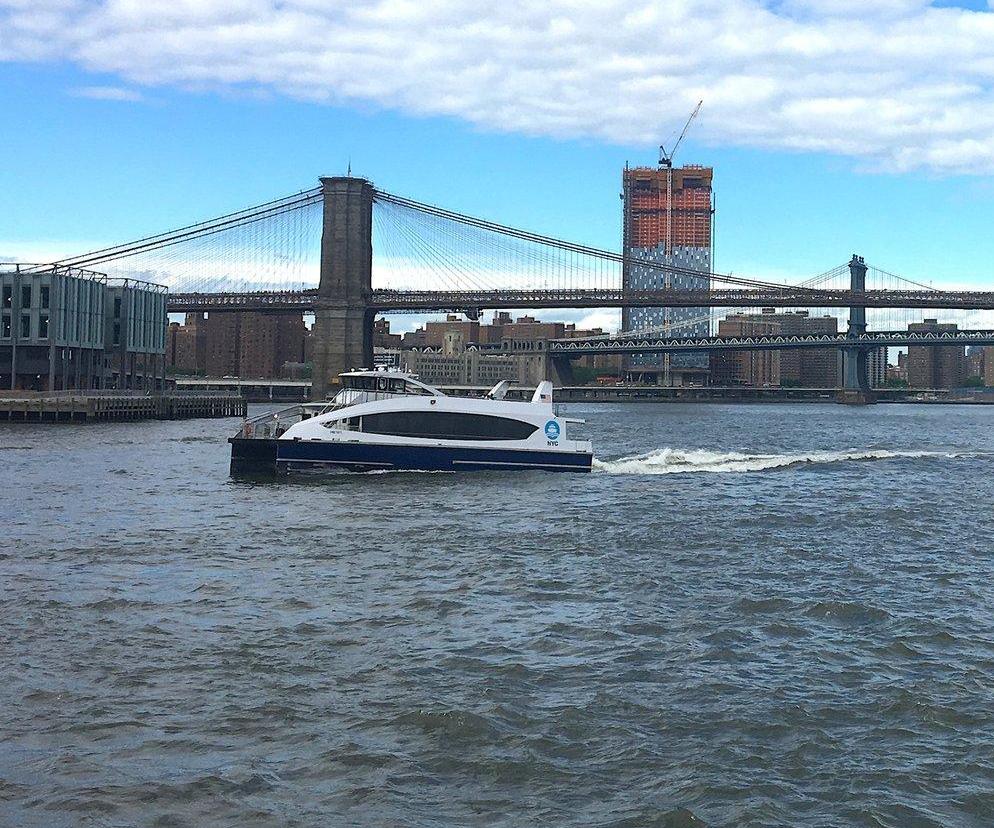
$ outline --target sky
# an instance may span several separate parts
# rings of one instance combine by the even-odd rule
[[[984,0],[956,3],[915,0],[677,0],[603,2],[510,0],[499,5],[457,0],[0,0],[0,259],[50,259],[190,223],[315,185],[318,176],[353,171],[392,192],[519,227],[617,250],[620,242],[620,180],[623,164],[655,164],[659,143],[671,141],[699,99],[705,101],[676,160],[715,167],[716,270],[793,282],[842,264],[856,251],[878,267],[941,287],[994,286],[994,9]]]

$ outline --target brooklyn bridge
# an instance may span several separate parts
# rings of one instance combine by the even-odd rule
[[[918,321],[921,313],[994,310],[994,291],[937,290],[869,265],[859,255],[824,273],[789,284],[633,259],[631,255],[523,230],[405,198],[376,188],[369,180],[348,176],[321,178],[318,187],[203,222],[58,261],[52,267],[89,269],[167,285],[169,312],[294,311],[314,314],[314,397],[322,398],[340,371],[373,363],[372,328],[376,314],[454,312],[476,319],[486,310],[513,309],[670,307],[700,309],[702,314],[736,308],[847,309],[847,330],[835,335],[689,336],[676,325],[608,336],[549,341],[546,354],[552,376],[568,377],[570,360],[593,353],[666,353],[723,350],[837,348],[843,353],[843,385],[851,393],[867,390],[866,355],[874,348],[905,345],[932,346],[994,344],[994,331],[977,325],[953,332],[911,332],[895,322]],[[633,265],[660,273],[658,289],[626,288],[625,271]],[[669,277],[692,275],[700,287],[689,289],[673,286]]]

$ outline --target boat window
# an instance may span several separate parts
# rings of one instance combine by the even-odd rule
[[[414,395],[429,396],[432,394],[423,387],[410,382],[406,381],[403,384],[403,393]]]
[[[346,376],[342,378],[344,388],[348,389],[371,390],[375,388],[375,379],[367,376]]]
[[[360,417],[350,417],[339,420],[334,420],[323,423],[323,427],[330,429],[356,431],[360,430]]]
[[[356,401],[355,393],[359,392],[374,393],[369,399],[383,399],[392,395],[405,395],[430,396],[431,392],[423,387],[404,378],[392,377],[364,376],[346,376],[342,378],[343,386],[339,393],[341,399],[336,398],[336,403],[343,404]],[[352,396],[342,393],[351,392]]]
[[[398,436],[435,439],[490,440],[525,440],[538,429],[537,425],[505,417],[441,411],[387,412],[362,416],[362,432]]]

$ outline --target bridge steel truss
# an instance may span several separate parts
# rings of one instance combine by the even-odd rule
[[[872,349],[881,347],[994,345],[994,330],[961,330],[937,332],[881,331],[867,332],[854,336],[847,333],[786,335],[778,334],[729,337],[700,337],[670,338],[659,336],[650,337],[635,335],[589,339],[566,339],[550,340],[547,351],[551,356],[578,357],[601,354],[627,354],[647,352],[679,352],[740,350],[779,350],[809,348]]]
[[[994,292],[970,291],[888,290],[820,290],[785,286],[778,290],[760,289],[664,290],[625,291],[618,289],[451,291],[422,291],[370,290],[365,305],[374,312],[456,312],[529,308],[569,308],[672,307],[729,307],[910,308],[956,310],[994,310]],[[170,293],[169,312],[182,312],[234,310],[312,312],[319,304],[319,290],[230,293]]]

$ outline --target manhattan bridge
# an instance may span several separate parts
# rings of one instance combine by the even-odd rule
[[[571,360],[585,355],[837,347],[843,354],[843,388],[855,393],[867,390],[867,353],[882,346],[994,344],[994,327],[975,323],[979,311],[994,309],[994,291],[937,290],[867,264],[860,256],[821,274],[786,284],[634,260],[624,254],[510,227],[409,199],[378,189],[366,178],[323,177],[317,187],[209,220],[61,260],[53,267],[80,268],[167,285],[169,312],[301,312],[314,314],[314,397],[320,399],[339,372],[372,363],[372,327],[377,313],[454,312],[478,319],[483,312],[504,309],[679,307],[700,309],[701,317],[684,326],[750,307],[819,311],[846,309],[848,330],[835,334],[689,337],[679,324],[612,335],[549,341],[545,354],[552,377],[567,379]],[[694,275],[708,288],[625,290],[624,273],[632,263],[665,273]],[[939,315],[961,310],[961,331],[907,331],[908,323]]]

